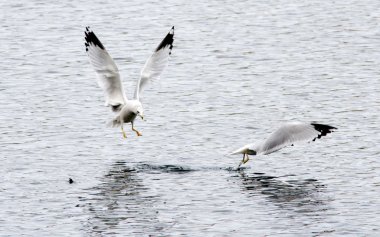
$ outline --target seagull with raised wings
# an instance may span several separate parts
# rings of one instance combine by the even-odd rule
[[[290,122],[283,125],[275,131],[266,139],[258,143],[254,143],[248,144],[238,149],[231,153],[231,155],[238,154],[243,154],[243,158],[239,164],[238,169],[249,160],[249,155],[267,155],[274,152],[279,150],[285,147],[301,141],[314,141],[334,131],[336,128],[329,125],[314,123]]]
[[[158,79],[168,63],[169,56],[173,47],[174,25],[169,32],[154,51],[152,55],[149,57],[141,71],[140,77],[138,80],[133,99],[127,99],[120,78],[119,71],[115,63],[103,45],[94,33],[89,27],[86,27],[85,36],[85,41],[86,51],[89,57],[90,62],[94,68],[98,76],[98,84],[103,89],[106,101],[105,104],[111,107],[113,111],[117,113],[113,120],[109,124],[111,127],[120,126],[124,138],[127,137],[123,127],[123,123],[131,123],[133,131],[139,136],[143,135],[134,128],[134,121],[137,116],[141,117],[144,121],[144,113],[142,105],[140,101],[140,94],[143,88],[147,83]]]

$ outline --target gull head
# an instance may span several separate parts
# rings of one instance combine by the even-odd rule
[[[141,103],[138,101],[137,105],[136,103],[135,111],[137,112],[135,112],[137,116],[141,117],[142,120],[144,120],[144,111]]]

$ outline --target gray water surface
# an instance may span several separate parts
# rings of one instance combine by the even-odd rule
[[[1,2],[0,48],[2,53],[0,88],[0,174],[0,236],[317,236],[376,236],[380,234],[380,134],[379,127],[380,101],[380,2],[375,0],[359,1],[191,1],[66,1],[56,2],[16,0]],[[143,92],[146,122],[140,120],[135,123],[144,136],[138,137],[128,129],[128,139],[123,139],[120,130],[104,127],[112,115],[104,105],[102,93],[95,80],[96,76],[85,54],[83,30],[90,25],[114,59],[120,70],[127,95],[131,97],[141,68],[152,51],[173,25],[176,29],[174,46],[169,65],[159,81]],[[241,171],[233,171],[242,157],[225,155],[243,145],[263,138],[281,123],[292,120],[314,121],[338,127],[336,132],[314,143],[290,147],[268,156],[253,157]]]

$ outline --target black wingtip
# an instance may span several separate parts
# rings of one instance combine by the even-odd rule
[[[86,50],[87,52],[90,45],[92,45],[97,46],[102,49],[104,50],[105,49],[103,45],[97,37],[93,32],[94,31],[91,31],[89,26],[86,27],[85,35],[85,39],[86,43],[85,42]]]
[[[158,46],[155,51],[158,52],[160,50],[169,46],[170,51],[169,54],[171,54],[171,51],[173,47],[174,37],[174,26],[172,26],[171,30],[169,32],[166,36]]]
[[[328,125],[314,123],[311,123],[312,126],[313,124],[314,129],[318,131],[319,132],[321,133],[315,138],[312,140],[315,141],[317,139],[319,139],[324,136],[325,136],[329,133],[335,132],[333,131],[337,129],[338,128]]]

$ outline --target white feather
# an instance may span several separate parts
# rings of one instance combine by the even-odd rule
[[[159,79],[161,74],[166,67],[168,63],[169,56],[171,52],[173,40],[174,32],[174,26],[160,44],[153,54],[149,57],[141,71],[140,77],[137,83],[135,92],[134,97],[138,100],[140,99],[140,95],[143,89],[149,82],[154,81]]]
[[[94,40],[95,35],[87,29],[86,34],[87,36],[92,33],[91,38],[87,39],[86,50],[89,57],[90,62],[94,68],[97,74],[97,79],[98,84],[103,90],[105,98],[105,104],[108,106],[112,106],[123,105],[127,99],[125,95],[123,87],[121,82],[118,68],[109,54],[103,46],[103,49],[97,44],[90,40]]]
[[[318,136],[320,133],[319,131],[315,130],[314,126],[309,123],[291,122],[293,123],[287,123],[282,126],[277,130],[270,135],[260,146],[256,151],[259,154],[269,154],[285,147],[292,144],[303,141],[310,141]]]
[[[283,125],[274,132],[266,139],[261,142],[257,143],[248,144],[238,149],[230,154],[235,154],[254,153],[257,155],[266,155],[272,153],[281,149],[285,147],[299,142],[306,141],[311,141],[326,135],[327,133],[331,133],[335,128],[328,125],[309,123],[294,122],[290,122]]]

